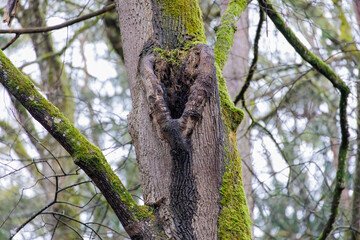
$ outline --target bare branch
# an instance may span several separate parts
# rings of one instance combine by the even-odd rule
[[[322,60],[307,49],[296,36],[293,31],[289,28],[281,17],[273,7],[269,0],[259,0],[260,5],[274,23],[276,27],[293,47],[299,55],[319,72],[327,78],[340,93],[340,101],[339,105],[340,113],[341,142],[338,159],[338,168],[336,174],[336,185],[333,194],[330,216],[318,240],[325,240],[332,230],[338,211],[342,190],[344,189],[345,175],[345,164],[349,142],[349,137],[347,115],[346,109],[347,107],[347,100],[350,90],[348,87],[332,69],[324,62]]]
[[[20,36],[21,35],[17,33],[14,38],[10,41],[3,47],[0,49],[3,51],[13,44]]]
[[[74,24],[91,18],[112,10],[115,9],[115,4],[111,4],[97,11],[82,16],[63,23],[58,25],[46,27],[38,27],[22,29],[0,29],[0,33],[5,34],[12,34],[10,33],[22,34],[39,33],[48,32],[53,30],[57,30]]]
[[[48,204],[40,210],[39,211],[35,213],[22,224],[11,234],[10,239],[10,240],[13,239],[14,236],[29,223],[39,215],[54,204],[56,203],[58,194],[58,191],[55,192],[55,193],[53,201]],[[58,189],[58,177],[55,178],[56,186],[56,191]]]
[[[259,12],[259,21],[254,42],[254,57],[250,67],[244,84],[239,93],[235,98],[234,102],[235,106],[241,99],[243,106],[244,104],[244,97],[247,90],[250,85],[250,83],[255,72],[257,68],[258,54],[258,48],[259,42],[261,35],[261,31],[264,20],[264,13],[262,9],[260,7]]]

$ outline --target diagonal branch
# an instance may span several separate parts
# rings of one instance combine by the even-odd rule
[[[138,205],[124,186],[118,177],[113,171],[99,148],[91,144],[57,108],[40,94],[31,81],[24,76],[10,61],[0,50],[0,81],[4,86],[29,112],[67,151],[73,158],[75,163],[91,178],[107,200],[127,232],[131,236],[145,236],[146,239],[151,239],[150,230],[148,223],[148,218],[151,214],[148,209]]]
[[[111,4],[99,10],[92,13],[87,14],[77,18],[70,20],[58,25],[46,27],[37,27],[21,29],[0,29],[0,33],[5,34],[12,34],[10,33],[21,34],[39,33],[48,32],[53,30],[57,30],[74,24],[91,18],[112,10],[115,9],[115,4]]]
[[[318,240],[325,240],[332,230],[338,211],[342,190],[344,189],[345,165],[349,142],[349,134],[348,129],[347,114],[346,110],[347,106],[347,100],[350,90],[348,87],[332,69],[324,62],[305,47],[295,35],[293,31],[289,28],[281,17],[276,11],[268,0],[259,0],[260,5],[278,29],[301,57],[310,64],[315,69],[326,77],[340,93],[340,101],[339,105],[340,113],[341,142],[339,151],[338,162],[338,168],[336,174],[336,185],[333,194],[330,216]]]
[[[244,84],[239,93],[235,98],[234,102],[235,106],[241,100],[243,107],[245,104],[245,94],[250,85],[250,83],[255,72],[257,68],[258,54],[258,48],[259,42],[261,35],[261,31],[264,20],[264,13],[262,9],[260,7],[259,12],[259,20],[255,38],[254,43],[254,57],[250,67]]]

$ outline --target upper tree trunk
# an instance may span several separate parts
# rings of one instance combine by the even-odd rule
[[[220,189],[225,168],[224,161],[226,151],[231,152],[225,145],[229,143],[224,141],[224,125],[221,118],[213,54],[206,45],[201,44],[206,42],[198,3],[194,0],[178,1],[159,1],[132,1],[118,0],[117,4],[126,65],[133,103],[133,109],[129,117],[129,128],[136,150],[137,158],[142,180],[142,187],[145,203],[155,208],[157,219],[169,239],[218,239],[218,220],[221,210],[221,197]],[[237,227],[237,223],[233,224],[230,219],[225,232]],[[239,222],[246,221],[233,217]],[[228,198],[225,202],[234,201]],[[234,229],[238,232],[244,230]]]

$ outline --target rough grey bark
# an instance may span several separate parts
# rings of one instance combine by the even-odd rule
[[[157,80],[155,76],[150,77],[146,76],[151,73],[152,68],[142,74],[143,79],[140,78],[138,67],[139,57],[144,45],[153,36],[152,23],[151,1],[133,1],[117,0],[124,52],[125,61],[133,103],[133,109],[129,117],[129,128],[136,149],[137,159],[142,180],[142,187],[145,203],[156,207],[157,215],[166,233],[168,238],[182,239],[181,235],[177,235],[179,222],[174,221],[174,202],[172,202],[172,191],[170,187],[174,187],[172,176],[174,167],[171,154],[176,154],[164,132],[162,124],[157,114],[161,110],[151,109],[151,98],[155,95],[154,89],[159,86],[152,85],[149,79]],[[191,227],[194,235],[188,239],[217,239],[217,220],[220,208],[219,201],[220,197],[219,188],[221,182],[222,162],[222,145],[220,111],[216,90],[211,98],[205,101],[201,116],[196,123],[191,134],[184,134],[191,143],[191,153],[192,163],[191,170],[196,190],[196,198],[195,213],[191,218]],[[149,66],[149,62],[144,65]],[[144,71],[144,67],[139,70]]]
[[[235,99],[236,96],[240,91],[245,81],[246,75],[249,69],[249,57],[250,45],[248,29],[249,29],[249,21],[248,10],[245,10],[239,20],[237,26],[237,31],[234,37],[234,44],[230,51],[229,57],[224,68],[223,74],[226,79],[227,86],[231,99]],[[244,118],[237,131],[237,147],[243,163],[242,171],[244,182],[244,188],[246,195],[251,219],[253,219],[253,215],[254,201],[252,191],[252,170],[251,147],[250,134],[247,130],[250,123],[250,119],[245,113]],[[226,10],[229,0],[222,0],[220,3],[221,14]],[[241,103],[239,103],[237,107],[241,108]]]

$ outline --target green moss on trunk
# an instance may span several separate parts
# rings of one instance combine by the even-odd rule
[[[229,2],[227,10],[223,14],[220,25],[216,32],[217,40],[215,44],[215,57],[216,63],[218,84],[219,88],[222,117],[226,129],[225,136],[225,157],[224,161],[225,167],[225,172],[222,179],[222,185],[220,189],[223,198],[220,203],[222,207],[219,219],[219,239],[251,239],[251,221],[248,209],[245,192],[243,186],[242,172],[241,167],[242,163],[237,148],[236,131],[243,118],[243,113],[240,109],[236,108],[231,100],[227,90],[225,79],[222,75],[222,71],[227,60],[231,48],[233,44],[234,36],[237,30],[236,28],[237,22],[242,13],[247,7],[247,0],[234,0]]]
[[[165,0],[152,0],[153,4],[154,18],[153,16],[154,36],[156,43],[161,49],[166,50],[177,49],[181,50],[184,49],[188,50],[189,49],[198,43],[206,43],[205,31],[202,20],[201,11],[197,0],[179,0],[175,1]]]

